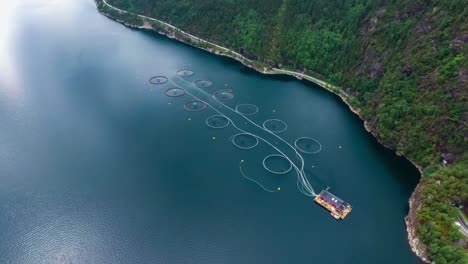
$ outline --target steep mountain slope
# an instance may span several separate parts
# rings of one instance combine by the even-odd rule
[[[195,35],[239,52],[248,58],[255,60],[262,66],[272,66],[295,70],[319,77],[339,86],[348,94],[351,103],[360,113],[375,136],[384,144],[403,154],[422,168],[425,176],[419,186],[413,223],[417,224],[416,232],[427,247],[420,245],[422,251],[428,251],[430,257],[438,263],[468,263],[467,243],[465,238],[465,246],[454,246],[463,244],[462,236],[453,225],[457,211],[451,204],[455,201],[468,201],[468,131],[467,127],[468,115],[468,6],[465,0],[418,1],[414,0],[387,1],[381,0],[209,0],[107,0],[110,4],[124,10],[160,19]],[[129,23],[141,23],[139,18],[127,15],[122,18]],[[102,4],[101,11],[106,12]]]

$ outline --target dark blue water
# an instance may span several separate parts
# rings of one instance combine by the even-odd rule
[[[403,218],[407,213],[409,197],[418,179],[418,173],[408,162],[385,149],[363,128],[362,123],[337,97],[318,87],[285,77],[273,77],[260,75],[229,59],[218,57],[151,33],[131,30],[100,15],[91,0],[22,0],[5,6],[0,13],[0,263],[326,263],[418,263],[408,246]],[[199,112],[188,112],[183,107],[190,95],[170,99],[163,92],[173,84],[154,86],[147,82],[152,75],[164,75],[175,80],[177,70],[189,66],[196,74],[186,79],[189,83],[198,79],[211,79],[210,93],[228,86],[236,96],[225,104],[232,107],[244,102],[258,105],[259,112],[251,117],[257,124],[271,118],[282,119],[289,127],[280,136],[291,142],[302,136],[315,137],[323,146],[323,151],[314,155],[304,155],[311,184],[319,190],[329,185],[331,191],[352,204],[354,211],[343,221],[337,222],[324,210],[297,189],[295,172],[279,175],[268,173],[262,166],[262,159],[276,151],[262,142],[252,150],[239,150],[228,139],[238,131],[231,125],[219,130],[208,128],[204,120],[217,112],[209,108]],[[240,175],[239,160],[245,160],[245,173],[273,190],[281,188],[280,192],[270,193]],[[271,166],[285,166],[281,159]]]

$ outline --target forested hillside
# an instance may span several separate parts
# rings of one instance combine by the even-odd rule
[[[422,167],[425,175],[421,189],[422,206],[418,212],[418,234],[426,245],[430,257],[438,263],[468,263],[467,242],[453,225],[457,210],[451,205],[455,201],[464,201],[468,205],[468,125],[468,5],[466,0],[419,1],[415,0],[180,0],[107,0],[110,4],[128,11],[160,19],[195,35],[237,51],[264,66],[278,67],[313,74],[341,87],[349,96],[351,105],[358,109],[374,133],[385,145],[395,149]]]

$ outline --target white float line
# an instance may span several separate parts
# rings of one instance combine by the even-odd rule
[[[241,149],[251,149],[255,147],[259,144],[258,137],[254,136],[252,137],[254,137],[256,141],[255,145],[248,147],[242,147],[235,143],[235,139],[236,137],[241,135],[245,135],[245,133],[238,133],[240,134],[236,134],[230,137],[231,142],[237,147]]]
[[[301,192],[308,196],[317,196],[313,188],[305,175],[304,168],[304,161],[303,157],[299,154],[295,148],[293,147],[286,141],[277,135],[261,127],[257,124],[233,109],[218,100],[214,98],[216,101],[230,110],[241,115],[245,119],[254,125],[263,130],[275,136],[291,147],[295,151],[296,155],[300,158],[302,165],[300,170],[292,161],[289,157],[288,157],[281,151],[273,145],[261,137],[257,137],[266,143],[271,146],[280,153],[293,164],[299,177],[301,180],[302,185],[304,185]],[[196,90],[204,93],[208,96],[211,96],[203,90],[199,89]],[[231,120],[231,122],[237,129],[242,130],[237,127]],[[186,82],[190,85],[194,85],[192,84],[182,79],[182,80]],[[304,190],[304,186],[308,192],[307,194]],[[257,136],[250,133],[253,136]],[[211,105],[210,107],[214,109]]]
[[[234,97],[234,93],[233,95],[232,89],[224,89],[216,91],[215,91],[212,96],[219,101],[225,101],[232,100]],[[232,98],[224,99],[219,99],[215,96],[218,95],[220,93],[224,93],[224,92],[232,94]]]
[[[294,143],[295,147],[300,151],[307,154],[315,154],[319,153],[322,149],[322,147],[321,143],[317,140],[313,138],[309,137],[303,137],[296,139],[296,141]],[[318,150],[313,152],[305,151],[301,149],[297,146],[297,142],[302,139],[309,139],[315,142],[319,145],[319,149]]]
[[[264,129],[270,131],[274,133],[279,133],[283,132],[287,130],[288,126],[285,122],[279,119],[268,119],[264,121],[262,125]],[[267,122],[271,122],[272,121],[278,121],[283,124],[284,124],[285,128],[282,130],[278,131],[274,131],[267,129],[265,125]]]
[[[274,191],[268,189],[262,185],[262,184],[255,180],[246,176],[243,171],[242,168],[242,162],[243,164],[242,160],[239,164],[239,169],[243,177],[257,184],[258,185],[264,190],[268,192],[274,193],[279,191],[278,190],[274,190]]]
[[[254,125],[263,130],[271,134],[279,139],[292,148],[301,161],[301,169],[299,169],[291,159],[280,150],[272,144],[266,140],[261,137],[245,131],[236,126],[232,120],[212,106],[209,103],[205,102],[187,91],[188,94],[201,101],[208,105],[217,112],[229,119],[235,128],[244,133],[249,134],[260,139],[272,147],[281,154],[287,159],[291,162],[302,181],[301,182],[309,193],[307,194],[303,192],[302,193],[308,196],[312,197],[317,196],[313,188],[308,180],[305,175],[304,168],[304,159],[296,149],[292,145],[282,138],[274,133],[265,129],[254,122],[240,113],[226,105],[209,94],[205,91],[201,89],[197,89],[197,91],[200,91],[208,96],[210,96],[219,103],[225,107],[233,112],[238,114],[245,119]],[[185,82],[186,82],[190,85],[194,85],[191,83],[186,81],[178,76],[178,78]],[[171,80],[174,84],[175,82]]]
[[[290,166],[287,170],[279,172],[275,171],[272,170],[267,167],[265,162],[266,162],[267,159],[273,157],[281,157],[285,158],[282,156],[277,154],[273,154],[268,156],[263,159],[263,165],[266,170],[274,174],[275,174],[279,175],[288,173],[292,168],[293,167],[291,163],[290,162]]]
[[[208,117],[205,122],[207,126],[215,129],[219,129],[224,128],[228,126],[230,122],[228,118],[223,115],[213,115],[209,117]],[[226,125],[218,127],[213,126],[208,123],[208,121],[210,118],[214,118],[215,117],[221,117],[226,118],[227,122],[228,121]]]
[[[235,111],[241,114],[242,115],[251,115],[255,114],[259,111],[258,107],[252,104],[240,104],[236,106]],[[238,108],[241,106],[254,106],[256,110],[255,112],[251,113],[243,113],[238,110]]]
[[[222,102],[213,97],[216,101],[224,106],[230,110],[238,114],[251,123],[261,129],[271,134],[279,139],[292,148],[301,161],[301,169],[299,170],[289,157],[288,157],[271,144],[267,142],[269,145],[273,147],[286,157],[296,168],[299,172],[303,184],[306,185],[306,189],[309,190],[310,194],[312,194],[308,196],[317,196],[313,188],[308,180],[305,175],[304,169],[305,163],[303,158],[297,150],[296,148],[295,148],[288,142],[276,134],[260,126],[245,116],[241,113],[233,109],[226,105]],[[204,92],[207,96],[212,96],[203,90],[200,91]],[[184,81],[192,85],[192,84],[182,79]]]

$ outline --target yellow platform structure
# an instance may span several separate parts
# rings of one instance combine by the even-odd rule
[[[335,219],[339,220],[343,219],[350,213],[352,209],[351,205],[326,190],[323,190],[319,195],[314,198],[314,201],[323,207],[326,208]]]

